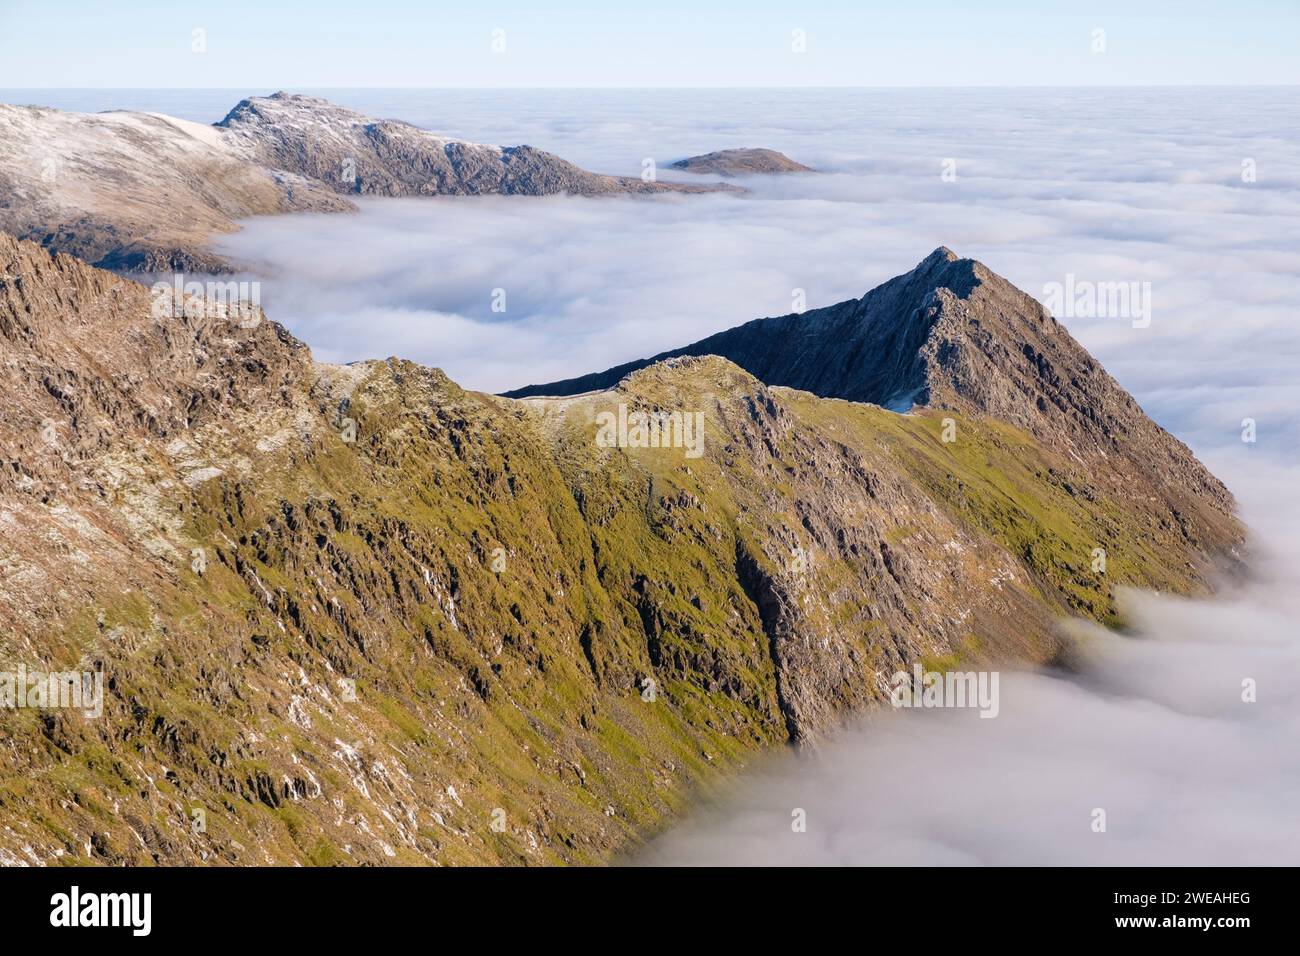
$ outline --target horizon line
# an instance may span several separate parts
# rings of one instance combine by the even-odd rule
[[[1300,81],[1292,83],[1106,83],[1074,84],[967,84],[957,85],[935,84],[924,85],[814,84],[780,85],[757,84],[719,85],[666,85],[652,86],[618,85],[585,86],[540,84],[525,86],[497,85],[439,85],[425,86],[368,84],[364,85],[292,84],[249,84],[245,86],[11,86],[0,84],[0,89],[19,91],[232,91],[250,87],[275,89],[354,90],[505,90],[517,91],[548,90],[614,90],[635,91],[696,90],[707,91],[730,90],[881,90],[1040,89],[1281,89],[1300,88]]]

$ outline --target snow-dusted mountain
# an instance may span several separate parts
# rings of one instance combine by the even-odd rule
[[[564,193],[587,195],[716,190],[717,186],[658,183],[591,173],[547,152],[528,146],[501,147],[460,142],[399,121],[375,119],[317,98],[279,93],[242,100],[219,124],[208,126],[153,113],[115,111],[91,114],[0,104],[0,229],[107,268],[128,271],[224,271],[228,264],[207,248],[211,235],[236,230],[235,221],[243,217],[303,211],[333,212],[354,209],[346,195],[418,196],[500,194],[546,195]]]
[[[251,97],[240,102],[216,127],[228,140],[265,167],[295,172],[345,194],[400,196],[502,194],[545,195],[555,194],[594,195],[621,193],[692,192],[713,191],[708,186],[647,182],[635,177],[617,177],[588,172],[555,155],[526,145],[505,147],[452,140],[402,121],[377,119],[319,98],[281,93],[268,97]]]
[[[253,161],[237,141],[217,128],[155,114],[130,112],[75,113],[43,108],[0,105],[0,229],[106,267],[132,270],[215,269],[220,261],[203,247],[210,234],[233,231],[235,219],[246,216],[310,210],[341,211],[352,205],[331,191],[296,174],[272,170]]]

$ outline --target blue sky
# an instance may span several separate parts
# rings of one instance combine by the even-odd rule
[[[373,86],[926,86],[1153,84],[1292,84],[1300,82],[1300,5],[1296,0],[1139,0],[1080,3],[1048,0],[796,2],[571,2],[554,4],[417,2],[413,0],[320,0],[310,3],[234,0],[136,0],[0,0],[0,87],[214,87],[248,89]],[[1105,30],[1105,53],[1092,52],[1095,29]],[[492,31],[504,30],[504,52],[492,51]],[[794,30],[805,31],[806,52],[793,51]],[[204,31],[205,51],[194,52],[195,29]]]

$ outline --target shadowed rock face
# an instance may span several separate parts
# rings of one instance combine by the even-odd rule
[[[681,348],[583,377],[506,392],[509,397],[576,394],[610,387],[634,370],[670,357],[715,354],[731,360],[767,384],[805,390],[819,396],[867,402],[900,412],[916,406],[987,415],[1020,427],[1112,481],[1141,491],[1154,490],[1164,505],[1165,517],[1194,538],[1220,542],[1234,503],[1224,486],[1197,461],[1188,448],[1153,422],[1124,390],[1039,303],[981,264],[940,247],[909,272],[889,280],[859,299],[803,313],[755,320]]]
[[[957,300],[966,300],[980,283],[973,260],[961,260],[945,248],[935,251],[910,272],[890,280],[858,299],[819,309],[772,318],[757,319],[686,346],[599,372],[548,384],[532,385],[505,393],[508,397],[572,394],[609,387],[631,371],[667,358],[685,355],[716,354],[728,358],[767,384],[798,388],[822,396],[869,402],[890,408],[926,389],[926,368],[921,353],[938,315],[930,310],[939,303],[938,289],[947,289]]]
[[[1203,530],[1199,498],[1178,523],[1156,491],[1111,480],[1133,472],[1098,467],[1064,410],[1019,427],[976,408],[1021,407],[987,381],[1021,381],[1023,352],[984,346],[997,309],[1024,307],[1010,292],[984,301],[978,329],[956,307],[977,301],[981,272],[942,254],[892,292],[953,310],[900,332],[899,343],[923,342],[880,387],[924,377],[937,395],[987,387],[953,411],[904,414],[766,384],[717,355],[665,360],[623,376],[608,392],[517,401],[464,391],[437,370],[394,359],[342,367],[313,362],[308,348],[261,314],[236,320],[203,299],[161,316],[147,287],[0,233],[0,380],[8,409],[0,419],[0,667],[103,672],[104,701],[98,718],[67,708],[0,708],[0,863],[144,864],[603,862],[681,809],[700,785],[782,742],[813,743],[844,716],[885,701],[893,674],[921,661],[948,669],[1050,660],[1059,648],[1053,622],[1062,611],[1113,621],[1115,584],[1203,592],[1213,552],[1241,538],[1227,513]],[[699,455],[676,446],[599,443],[596,421],[619,408],[701,416]],[[1097,544],[1111,552],[1105,575],[1087,570]],[[1056,333],[1045,324],[1035,345],[1044,355]]]
[[[763,148],[740,148],[722,150],[696,156],[674,162],[670,167],[693,173],[729,176],[775,174],[797,172],[813,172],[812,168],[794,161],[777,151]]]
[[[0,104],[0,230],[120,272],[229,271],[231,265],[206,247],[212,235],[235,231],[238,218],[306,211],[331,212],[355,210],[347,195],[417,196],[503,194],[522,195],[601,195],[730,190],[733,186],[644,183],[640,178],[606,176],[585,171],[550,153],[527,146],[499,147],[455,141],[401,122],[374,119],[319,99],[281,93],[243,100],[218,124],[210,126],[155,114],[120,111],[90,114]]]

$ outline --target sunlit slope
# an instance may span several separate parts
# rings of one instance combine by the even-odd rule
[[[6,770],[0,789],[0,859],[13,863],[582,863],[608,860],[756,753],[789,740],[812,741],[847,713],[883,701],[891,673],[915,662],[1038,662],[1055,653],[1054,620],[1065,607],[1107,620],[1116,582],[1188,591],[1205,587],[1210,549],[1152,521],[1143,504],[1101,493],[1026,433],[980,416],[899,414],[765,385],[715,356],[660,363],[633,374],[612,391],[563,399],[510,400],[463,391],[438,371],[395,360],[341,368],[313,363],[306,348],[269,320],[245,328],[221,317],[153,317],[148,289],[28,244],[0,238],[0,346],[10,411],[0,423],[0,664],[104,673],[103,716],[62,708],[0,709]],[[603,414],[637,410],[699,415],[703,442],[691,447],[626,448],[597,441]],[[1095,547],[1108,550],[1105,574],[1090,570]]]

